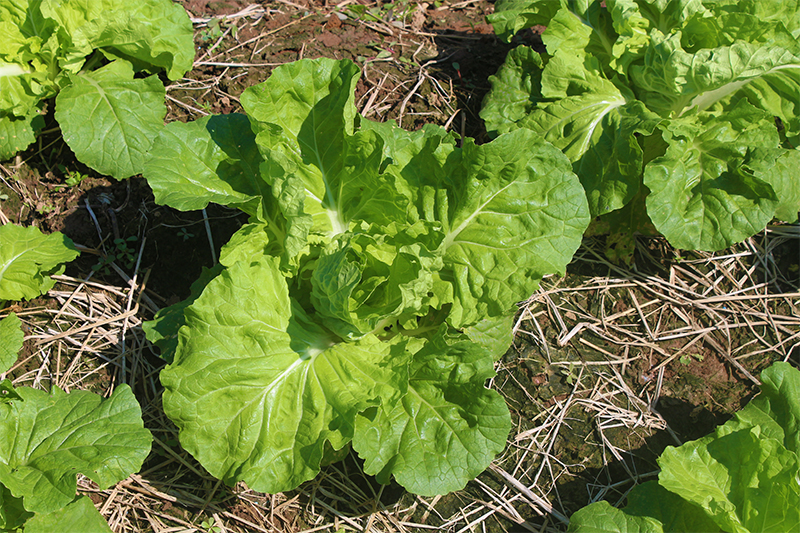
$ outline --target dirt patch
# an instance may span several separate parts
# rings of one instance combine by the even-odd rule
[[[172,87],[169,94],[182,103],[172,107],[170,118],[183,120],[207,112],[229,112],[239,110],[236,102],[245,89],[266,79],[274,66],[303,58],[327,57],[352,60],[362,67],[365,76],[355,92],[359,107],[364,115],[375,120],[401,120],[404,127],[417,129],[428,123],[446,125],[468,136],[485,141],[485,130],[478,114],[482,100],[489,89],[488,76],[494,74],[511,47],[495,38],[484,17],[493,9],[487,1],[469,2],[456,9],[446,5],[438,8],[432,3],[398,2],[394,9],[366,3],[372,9],[355,9],[365,4],[344,5],[338,8],[325,2],[266,5],[256,14],[238,17],[245,7],[235,4],[217,9],[215,2],[188,2],[189,11],[210,22],[202,24],[197,34],[198,67],[186,76],[187,80]],[[531,32],[521,41],[542,46],[538,35]]]

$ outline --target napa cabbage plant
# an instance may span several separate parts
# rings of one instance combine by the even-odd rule
[[[540,54],[525,45],[512,50],[491,83],[481,114],[494,136],[524,127],[544,137],[567,154],[585,189],[592,216],[603,216],[614,231],[635,232],[653,226],[675,246],[686,249],[719,250],[754,235],[775,218],[790,222],[796,220],[800,201],[800,150],[800,4],[796,2],[667,0],[499,0],[490,19],[499,35],[508,40],[520,29],[538,25],[547,26],[541,37],[547,52]]]
[[[212,474],[230,484],[242,480],[256,490],[272,493],[291,489],[316,476],[327,450],[339,450],[349,444],[363,458],[365,471],[384,483],[393,477],[412,492],[429,495],[457,490],[482,471],[503,447],[512,422],[502,396],[486,387],[496,359],[509,348],[515,302],[529,296],[543,276],[565,270],[589,221],[585,195],[564,154],[529,131],[519,130],[480,146],[467,138],[460,147],[455,137],[438,126],[412,132],[360,118],[354,104],[354,90],[361,71],[352,61],[302,60],[276,68],[265,83],[247,89],[240,99],[246,113],[207,117],[191,123],[169,123],[155,141],[144,171],[158,202],[183,210],[201,209],[211,202],[240,208],[251,217],[223,248],[218,266],[205,272],[186,301],[164,310],[144,328],[170,363],[161,373],[164,411],[179,427],[181,444]]]
[[[0,0],[0,160],[8,159],[31,144],[44,124],[42,117],[47,101],[55,96],[55,116],[65,140],[80,161],[103,174],[120,179],[141,173],[144,155],[163,123],[166,112],[164,87],[157,74],[163,71],[169,79],[176,80],[191,68],[194,56],[193,29],[185,9],[169,0],[144,0],[133,2],[121,0]]]
[[[762,392],[727,423],[717,428],[714,433],[676,448],[668,447],[658,459],[661,470],[657,481],[650,481],[636,487],[630,493],[626,508],[616,509],[604,501],[591,504],[573,514],[568,531],[576,533],[613,533],[720,532],[752,533],[797,531],[800,527],[800,394],[800,372],[788,363],[778,362],[762,372]]]

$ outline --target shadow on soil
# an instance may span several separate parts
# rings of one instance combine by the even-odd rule
[[[495,75],[504,62],[509,51],[518,46],[528,46],[541,53],[546,51],[541,39],[540,31],[529,30],[521,31],[510,43],[506,43],[497,38],[488,24],[473,23],[469,31],[457,31],[449,29],[431,31],[436,35],[433,40],[439,53],[435,59],[436,63],[430,67],[431,75],[445,86],[451,86],[457,98],[456,108],[460,110],[460,117],[456,117],[452,130],[464,136],[475,138],[477,145],[488,142],[492,139],[487,133],[485,125],[479,114],[485,97],[492,88],[488,78]],[[431,87],[426,85],[421,86],[421,94],[426,100],[430,99]],[[424,122],[414,125],[414,130],[422,126]]]
[[[202,211],[181,212],[155,203],[151,189],[143,178],[132,178],[122,181],[102,177],[75,160],[68,148],[64,144],[59,158],[49,161],[32,156],[16,184],[26,193],[19,205],[2,204],[4,211],[15,222],[25,225],[36,225],[46,232],[61,231],[82,248],[81,256],[68,265],[66,274],[83,279],[92,274],[92,280],[125,287],[126,281],[111,266],[111,261],[131,278],[138,264],[137,280],[141,286],[146,278],[146,292],[161,307],[175,303],[188,296],[191,283],[198,278],[203,267],[211,267],[219,256],[220,249],[248,218],[241,211],[210,204],[206,210],[207,218]],[[80,182],[66,187],[65,180],[71,176],[79,176]]]

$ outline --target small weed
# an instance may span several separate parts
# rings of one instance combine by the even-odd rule
[[[346,14],[352,18],[357,19],[362,19],[369,22],[386,22],[394,25],[400,27],[410,18],[416,8],[416,4],[403,0],[399,0],[395,2],[386,3],[381,6],[377,6],[370,8],[366,6],[358,4],[347,6],[346,10]]]
[[[178,231],[177,235],[182,238],[184,242],[195,236],[195,235],[191,233],[184,227],[183,227],[178,230]]]
[[[224,32],[229,28],[233,38],[236,39],[238,29],[237,26],[229,22],[221,22],[220,19],[214,18],[207,23],[206,28],[199,32],[200,39],[204,42],[211,40],[215,40],[223,36]]]
[[[222,36],[223,32],[220,26],[220,19],[214,18],[207,23],[207,27],[200,32],[200,37],[203,42],[210,40],[216,39]]]
[[[568,368],[564,369],[560,369],[560,373],[565,377],[565,380],[568,385],[573,386],[577,380],[579,376],[575,371],[575,365],[570,364]]]
[[[137,236],[131,236],[126,239],[118,238],[114,240],[114,251],[101,258],[91,269],[95,272],[101,271],[107,275],[111,273],[109,267],[112,262],[119,261],[129,270],[133,268],[135,263],[135,250],[128,245],[138,240]]]
[[[221,533],[221,527],[214,525],[215,521],[212,517],[202,521],[200,525],[203,528],[209,533]]]
[[[82,181],[88,177],[87,175],[80,173],[82,172],[67,169],[64,165],[59,164],[57,167],[62,173],[66,177],[65,182],[66,186],[72,187],[78,185]]]
[[[692,362],[693,358],[699,362],[702,362],[704,358],[701,354],[684,354],[679,358],[679,362],[684,365],[687,365]]]

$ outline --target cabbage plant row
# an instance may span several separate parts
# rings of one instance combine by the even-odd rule
[[[536,132],[567,154],[585,189],[592,216],[601,216],[615,232],[649,231],[651,224],[678,249],[720,250],[751,237],[775,218],[795,222],[800,204],[800,5],[797,1],[725,0],[499,0],[490,19],[499,35],[508,40],[520,29],[538,25],[547,26],[541,37],[547,52],[540,54],[525,46],[514,48],[493,80],[481,114],[489,131],[498,134],[522,128]]]
[[[165,89],[157,74],[163,71],[172,81],[181,77],[192,66],[194,55],[193,30],[185,9],[168,0],[143,0],[131,3],[120,0],[0,0],[0,160],[8,159],[32,144],[44,125],[43,115],[55,96],[55,116],[65,140],[79,160],[103,174],[124,178],[141,173],[145,154],[163,125]],[[0,531],[110,533],[111,529],[87,496],[76,496],[76,474],[84,474],[104,489],[139,470],[151,447],[151,434],[143,426],[140,407],[128,385],[119,386],[108,399],[84,390],[66,393],[54,385],[49,393],[28,387],[16,387],[6,378],[0,384]],[[63,264],[78,256],[70,240],[58,233],[46,236],[34,228],[23,228],[10,224],[0,227],[0,308],[6,301],[34,298],[54,285],[50,275],[63,272]],[[19,318],[12,312],[0,322],[0,373],[4,376],[15,363],[24,341]]]
[[[141,173],[144,156],[157,132],[161,129],[166,114],[165,89],[157,74],[163,71],[170,80],[180,79],[192,66],[194,57],[193,28],[185,9],[169,0],[69,0],[0,0],[0,161],[8,159],[31,144],[44,126],[43,115],[49,100],[55,98],[55,116],[65,141],[79,160],[100,173],[122,179]]]
[[[460,489],[503,450],[512,421],[500,394],[486,387],[496,361],[508,349],[516,303],[533,292],[544,275],[564,272],[592,218],[601,216],[623,231],[638,231],[651,223],[677,247],[714,250],[748,238],[774,218],[796,220],[800,196],[798,182],[800,123],[800,11],[798,2],[667,0],[498,1],[493,24],[505,38],[532,24],[545,24],[546,55],[519,46],[493,80],[482,114],[495,138],[482,146],[430,124],[415,133],[359,116],[353,100],[360,69],[350,61],[305,60],[275,68],[268,80],[240,96],[244,114],[214,115],[192,122],[163,125],[163,87],[154,73],[162,69],[173,80],[191,66],[191,26],[169,1],[151,0],[123,6],[118,0],[0,1],[0,158],[7,158],[34,140],[45,100],[56,95],[56,119],[78,158],[101,172],[120,178],[143,172],[159,203],[183,210],[204,209],[210,202],[242,209],[250,219],[223,248],[219,264],[203,272],[187,300],[163,310],[144,328],[168,364],[161,374],[164,410],[179,428],[181,445],[217,478],[272,493],[291,489],[316,476],[323,464],[348,445],[363,459],[365,472],[426,496]],[[87,393],[42,392],[3,384],[0,400],[0,529],[30,528],[92,503],[74,497],[74,471],[84,472],[103,487],[137,469],[150,447],[134,397],[123,385],[106,401]],[[64,248],[49,248],[33,230],[2,230],[0,299],[31,298],[52,286],[48,275],[72,258]],[[21,339],[16,316],[0,322],[2,370],[13,364]],[[133,445],[106,456],[121,434]],[[45,430],[31,422],[48,419]],[[104,434],[110,419],[117,429]]]
[[[761,373],[761,393],[726,423],[707,436],[678,447],[668,447],[658,459],[660,471],[658,479],[639,484],[629,493],[627,505],[621,509],[614,508],[606,501],[592,503],[571,515],[568,533],[615,533],[720,532],[751,533],[800,531],[800,371],[785,362],[777,362]]]

